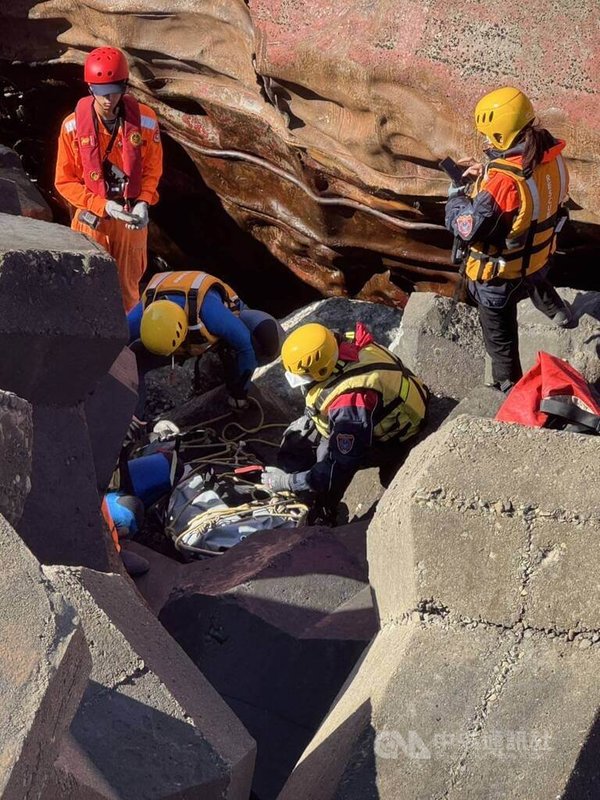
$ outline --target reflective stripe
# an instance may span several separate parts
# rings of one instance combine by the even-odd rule
[[[526,180],[526,184],[529,189],[532,200],[533,206],[531,221],[536,221],[539,219],[540,207],[540,201],[538,188],[536,182],[532,176]]]
[[[141,114],[140,121],[141,127],[152,129],[155,127],[156,123],[155,119]]]
[[[150,288],[157,289],[160,284],[170,276],[175,274],[174,271],[168,271],[170,272],[158,273],[153,277],[149,283],[147,288],[150,289]]]
[[[73,119],[65,123],[65,130],[67,133],[71,133],[76,130],[76,119]]]
[[[200,287],[208,277],[207,273],[200,272],[196,278],[192,283],[190,287],[190,293],[195,290],[199,290]],[[198,330],[202,327],[204,327],[203,323],[199,320],[195,325],[188,324],[188,330]],[[196,309],[195,317],[198,318],[198,309]]]
[[[562,203],[566,200],[567,192],[567,182],[566,167],[562,155],[559,155],[556,159],[559,171],[560,181],[560,202]]]

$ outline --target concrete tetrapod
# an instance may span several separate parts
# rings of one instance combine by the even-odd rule
[[[28,402],[11,393],[0,390],[0,452],[2,457],[0,461],[0,512],[11,525],[16,525],[21,517],[26,499],[31,487],[32,415],[31,407]]]
[[[450,316],[452,300],[436,294],[415,292],[411,295],[402,318],[401,332],[397,352],[409,368],[422,378],[433,392],[461,400],[485,380],[490,383],[492,379],[489,360],[486,356],[476,308],[458,302]],[[572,307],[577,326],[565,329],[557,327],[549,318],[535,308],[530,299],[522,300],[518,305],[519,333],[519,347],[522,367],[525,372],[534,364],[538,350],[544,350],[569,361],[593,383],[600,379],[599,341],[600,337],[600,293],[560,289],[559,293]]]
[[[0,385],[32,403],[34,428],[32,486],[18,530],[37,558],[46,563],[84,564],[100,569],[112,569],[115,551],[101,524],[93,458],[82,404],[87,394],[108,371],[127,339],[115,263],[96,243],[65,227],[9,215],[0,215],[0,342],[3,354],[0,364]]]
[[[185,565],[173,577],[173,588],[167,600],[164,586],[159,586],[157,599],[150,580],[140,580],[139,585],[155,606],[163,604],[158,617],[256,739],[258,747],[257,767],[252,788],[258,799],[273,800],[353,666],[377,630],[377,626],[361,552],[364,548],[364,527],[348,526],[334,530],[316,527],[258,532],[216,559]]]
[[[59,567],[43,567],[47,579],[70,599],[79,613],[93,660],[91,678],[57,763],[54,779],[43,800],[81,800],[91,798],[107,798],[121,800],[191,800],[200,796],[205,800],[248,800],[256,750],[254,741],[217,693],[151,613],[127,579],[90,570]]]
[[[577,800],[599,796],[600,768],[597,761],[600,649],[599,587],[595,568],[600,527],[600,467],[597,438],[496,423],[463,415],[448,423],[414,450],[381,501],[367,537],[371,578],[383,629],[350,678],[280,794],[280,800],[356,800],[372,796],[385,800],[407,800],[479,798],[545,800],[551,796]]]
[[[4,518],[0,515],[0,547],[2,554],[2,580],[0,584],[0,635],[3,645],[0,661],[0,795],[3,800],[16,800],[46,798],[45,784],[52,771],[62,736],[67,731],[87,684],[91,663],[85,640],[73,608],[47,583],[36,560]]]
[[[135,355],[128,347],[124,347],[108,371],[85,399],[85,414],[93,456],[96,475],[97,491],[102,495],[106,490],[116,465],[124,438],[134,413],[137,399],[138,376]]]

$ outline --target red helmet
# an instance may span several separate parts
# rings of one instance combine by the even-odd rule
[[[110,47],[99,47],[90,52],[84,64],[84,79],[87,84],[102,84],[115,83],[127,80],[129,76],[129,69],[126,57],[122,51],[116,48]]]

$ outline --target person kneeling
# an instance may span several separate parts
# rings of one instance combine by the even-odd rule
[[[336,509],[356,470],[384,461],[391,444],[394,456],[398,454],[397,444],[415,436],[425,421],[429,393],[426,386],[404,366],[398,357],[376,342],[364,324],[358,322],[354,332],[339,334],[320,324],[311,323],[302,326],[288,336],[282,347],[282,359],[287,379],[292,387],[301,386],[305,396],[305,408],[303,416],[290,425],[284,434],[278,460],[280,467],[267,467],[262,475],[261,482],[272,491],[312,492],[315,496],[315,507],[323,509],[326,518],[334,518]]]
[[[232,288],[217,278],[201,271],[179,271],[156,274],[151,280],[143,294],[141,302],[128,314],[130,348],[136,355],[139,376],[138,403],[135,413],[136,418],[143,419],[145,400],[145,374],[151,370],[192,357],[198,358],[210,349],[216,348],[224,367],[226,385],[229,393],[229,405],[235,410],[243,410],[247,405],[247,394],[255,367],[268,363],[279,356],[282,331],[277,320],[265,312],[247,307]]]

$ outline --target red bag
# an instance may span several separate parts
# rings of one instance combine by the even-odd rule
[[[533,427],[569,428],[580,432],[600,434],[600,400],[595,390],[576,369],[564,360],[545,352],[538,352],[536,364],[524,375],[512,389],[497,413],[495,419],[504,422],[512,422]]]

